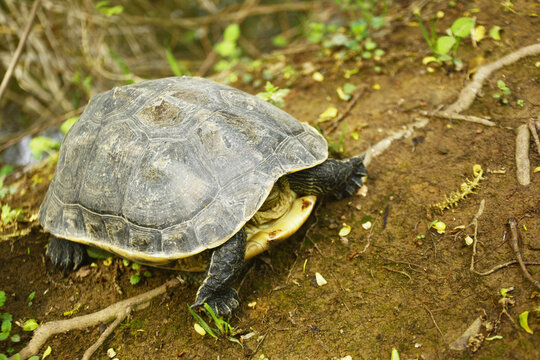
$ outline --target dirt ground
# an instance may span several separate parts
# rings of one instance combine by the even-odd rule
[[[253,334],[242,346],[225,338],[218,340],[196,334],[187,305],[192,303],[197,287],[186,285],[171,289],[122,323],[95,354],[95,359],[107,359],[106,350],[114,347],[118,359],[289,359],[389,359],[393,347],[397,349],[402,359],[540,359],[540,314],[532,310],[540,306],[540,293],[515,264],[483,276],[470,272],[472,248],[463,239],[474,232],[473,227],[452,231],[455,227],[470,224],[483,199],[486,207],[478,222],[476,269],[481,272],[515,259],[510,243],[509,217],[517,218],[523,258],[529,262],[540,262],[540,173],[532,173],[530,186],[519,186],[515,174],[515,128],[531,118],[540,116],[539,57],[528,57],[497,72],[490,77],[467,114],[492,118],[497,127],[433,118],[409,139],[399,140],[369,164],[368,194],[339,201],[325,201],[317,210],[310,224],[294,237],[246,265],[246,272],[237,285],[243,305],[230,321],[240,334]],[[430,74],[421,59],[430,54],[418,28],[396,20],[390,33],[376,40],[385,53],[379,74],[366,65],[348,81],[333,70],[331,61],[318,61],[313,51],[288,56],[287,63],[300,64],[311,59],[327,79],[320,84],[305,76],[292,84],[285,110],[301,120],[313,123],[328,106],[337,105],[342,111],[348,104],[337,99],[335,88],[349,82],[366,89],[343,121],[347,126],[341,157],[357,155],[398,129],[421,118],[420,110],[431,110],[452,103],[468,79],[465,71],[437,68]],[[107,267],[101,259],[84,271],[65,276],[53,271],[43,255],[49,238],[35,223],[28,235],[0,242],[0,288],[9,296],[1,312],[9,312],[17,322],[32,318],[40,322],[66,318],[64,312],[79,308],[74,316],[95,312],[115,302],[155,288],[176,274],[170,271],[148,268],[152,275],[133,287],[128,280],[136,272],[123,266],[119,258]],[[513,1],[516,13],[506,12],[498,2],[483,0],[470,5],[450,7],[447,2],[432,2],[423,13],[446,12],[438,28],[442,29],[472,7],[480,10],[473,15],[487,28],[497,24],[503,28],[502,42],[485,39],[475,49],[468,41],[458,51],[465,64],[481,54],[489,63],[519,48],[540,41],[536,1]],[[6,183],[17,182],[26,190],[5,199],[13,207],[22,207],[28,215],[37,212],[50,178],[50,167],[27,173],[21,178],[9,176]],[[95,342],[106,325],[52,337],[45,346],[52,346],[52,359],[77,359]],[[438,202],[468,179],[473,179],[473,166],[480,163],[485,173],[475,192],[444,213],[430,212],[430,205]],[[490,333],[483,327],[482,335],[503,337],[482,342],[478,350],[452,351],[448,346],[480,316],[495,327]],[[492,97],[501,78],[512,91],[507,106]],[[512,287],[512,304],[504,315],[499,289]],[[530,310],[529,323],[534,334],[528,334],[518,325],[518,314]],[[434,218],[447,224],[447,232],[441,235],[427,228]],[[338,232],[344,222],[352,227],[347,244],[339,239]],[[22,334],[20,343],[13,346],[17,352],[31,337],[14,324],[14,329]],[[531,145],[531,168],[540,166],[540,157]],[[539,266],[528,266],[533,277],[540,281]],[[342,125],[328,135],[337,144]],[[320,288],[315,281],[317,271],[328,283]],[[361,226],[369,215],[374,226],[367,231]],[[0,354],[12,345],[5,341],[0,342]],[[26,297],[34,290],[36,294],[31,307]],[[524,99],[524,106],[516,105],[516,99]],[[348,133],[358,131],[357,141]]]

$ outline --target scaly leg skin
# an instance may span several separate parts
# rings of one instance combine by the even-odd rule
[[[87,260],[87,246],[85,245],[59,238],[53,236],[50,241],[47,249],[46,254],[50,259],[53,265],[53,269],[59,267],[63,269],[64,274],[68,268],[76,269]]]
[[[331,195],[336,198],[340,199],[346,196],[352,196],[363,185],[363,180],[367,175],[367,171],[363,163],[364,155],[343,160],[329,159],[317,166],[287,175],[291,189],[300,195]]]
[[[207,276],[198,290],[195,302],[191,307],[198,307],[206,303],[210,306],[216,315],[221,316],[228,316],[239,306],[240,302],[237,292],[231,286],[241,272],[244,260],[246,245],[246,232],[242,229],[222,245],[213,251],[207,271]]]

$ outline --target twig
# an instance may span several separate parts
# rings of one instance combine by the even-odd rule
[[[503,268],[507,267],[511,265],[518,264],[518,260],[514,260],[498,265],[489,270],[485,272],[481,272],[476,270],[471,270],[476,274],[482,276],[486,276],[491,274]],[[540,265],[540,262],[524,262],[525,265]]]
[[[412,277],[410,275],[403,271],[395,270],[391,268],[384,266],[383,265],[383,269],[387,270],[388,271],[397,273],[405,276],[410,280],[412,280]]]
[[[81,329],[96,325],[102,322],[106,322],[114,318],[117,318],[119,313],[126,311],[127,307],[135,310],[139,309],[141,305],[162,294],[169,288],[178,286],[181,282],[175,278],[168,281],[162,285],[154,289],[147,292],[113,304],[97,312],[65,320],[58,320],[47,322],[38,327],[34,333],[30,341],[18,354],[22,360],[26,359],[37,353],[43,344],[53,335],[77,329]],[[14,360],[16,355],[9,358]]]
[[[530,137],[530,133],[527,125],[523,124],[517,128],[516,133],[516,173],[517,179],[520,185],[527,186],[530,184],[530,164],[529,155]]]
[[[435,320],[433,314],[430,309],[425,306],[424,307],[425,309],[429,314],[436,328],[441,336],[443,341],[446,342],[445,339],[445,338],[441,330]]]
[[[325,131],[326,135],[334,131],[338,126],[342,120],[348,116],[352,109],[356,104],[358,100],[363,94],[365,92],[365,88],[357,92],[348,103],[347,107],[346,108],[334,121]]]
[[[446,109],[445,113],[459,113],[470,107],[479,91],[482,87],[484,80],[493,72],[507,65],[514,63],[524,57],[540,54],[540,44],[536,44],[524,47],[503,57],[496,61],[481,67],[474,76],[473,81],[468,84],[460,93],[458,99]]]
[[[28,22],[11,61],[8,67],[1,84],[0,85],[0,102],[6,89],[10,79],[22,53],[24,47],[34,23],[36,13],[41,1],[42,0],[35,0],[31,9],[29,17]]]
[[[370,246],[371,242],[371,237],[373,232],[374,226],[375,228],[376,219],[375,219],[372,224],[371,228],[366,240],[367,241],[362,251],[358,252],[360,253],[358,254],[365,253],[369,246]]]
[[[540,140],[536,129],[535,122],[533,119],[530,119],[528,123],[529,129],[533,137],[537,147],[538,154],[540,155]]]
[[[89,360],[94,353],[103,343],[107,338],[114,330],[132,311],[131,307],[127,307],[126,309],[119,314],[112,324],[108,326],[106,330],[102,333],[98,340],[89,348],[85,352],[83,355],[82,360]]]
[[[511,240],[511,244],[517,260],[518,261],[523,272],[525,277],[535,285],[540,290],[540,281],[536,280],[531,276],[526,267],[523,261],[521,253],[519,247],[519,238],[517,230],[516,219],[514,218],[509,218],[508,221],[510,228],[512,236]]]
[[[477,239],[478,219],[483,213],[485,205],[485,201],[483,198],[480,203],[479,208],[472,221],[471,222],[468,226],[474,225],[473,245],[473,249],[471,259],[470,271],[475,272],[474,265],[475,258],[476,254]]]
[[[0,152],[11,146],[21,141],[24,137],[34,135],[54,125],[61,123],[69,118],[80,114],[85,107],[80,107],[67,113],[52,119],[52,120],[47,122],[38,124],[31,128],[22,132],[4,143],[0,145]]]
[[[461,120],[480,124],[488,126],[496,126],[496,123],[489,120],[483,118],[470,115],[462,115],[457,113],[453,113],[446,111],[435,111],[431,112],[423,111],[420,113],[426,116],[431,116],[449,119],[454,120]]]
[[[156,25],[158,26],[194,29],[207,25],[218,23],[225,23],[236,22],[241,18],[249,16],[268,15],[279,12],[298,11],[307,11],[312,10],[320,6],[322,2],[303,1],[305,2],[296,2],[268,5],[261,5],[248,9],[243,9],[233,12],[227,12],[227,8],[217,13],[208,16],[194,17],[189,18],[185,17],[169,18],[164,18],[144,16],[126,16],[123,18],[129,24],[135,24]]]

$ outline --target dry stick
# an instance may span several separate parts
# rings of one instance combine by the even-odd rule
[[[179,18],[162,18],[143,16],[126,16],[122,18],[129,24],[135,24],[156,25],[164,27],[169,27],[194,29],[215,23],[226,23],[235,22],[239,19],[248,16],[268,15],[280,12],[297,11],[306,11],[313,10],[320,6],[323,2],[315,1],[306,1],[302,2],[295,2],[270,5],[258,5],[248,10],[243,9],[233,12],[229,12],[230,8],[226,8],[220,12],[207,16],[187,18],[177,17]],[[104,17],[100,20],[108,21],[112,21]]]
[[[496,126],[496,123],[489,120],[483,118],[470,115],[464,115],[456,113],[451,113],[443,111],[436,111],[430,112],[426,111],[422,111],[421,114],[429,116],[439,117],[454,120],[461,120],[480,124],[488,126]]]
[[[31,10],[28,22],[21,38],[17,47],[14,55],[10,63],[0,86],[0,101],[7,88],[8,83],[19,60],[28,37],[34,23],[36,13],[41,1],[42,0],[35,0]]]
[[[442,338],[443,341],[446,342],[445,339],[445,338],[441,330],[437,324],[433,315],[433,314],[430,309],[425,306],[424,305],[425,310],[429,313],[432,320],[434,324]]]
[[[358,100],[363,94],[365,92],[365,88],[356,93],[349,102],[345,110],[341,115],[337,117],[333,123],[325,130],[325,133],[328,134],[332,132],[337,128],[339,124],[344,118],[348,116],[352,109],[356,104]]]
[[[528,123],[529,129],[533,137],[537,147],[538,154],[540,155],[540,140],[536,129],[535,122],[533,119],[530,119]]]
[[[102,322],[106,322],[114,318],[118,318],[118,313],[124,313],[126,309],[131,308],[135,310],[139,309],[141,305],[162,294],[169,288],[176,287],[181,283],[179,279],[174,278],[154,289],[147,292],[113,304],[106,308],[96,312],[66,320],[58,320],[44,323],[34,331],[32,338],[28,344],[18,354],[22,360],[26,359],[31,356],[38,353],[42,345],[53,335],[77,329],[81,329],[97,325]],[[16,355],[9,359],[14,360]]]
[[[517,260],[518,261],[523,272],[525,277],[530,281],[540,290],[540,281],[536,280],[531,276],[526,267],[523,261],[519,247],[519,239],[517,230],[516,219],[512,217],[508,219],[508,223],[510,227],[512,236],[511,240],[511,244]]]
[[[530,134],[529,130],[526,124],[523,124],[518,127],[516,131],[516,173],[517,179],[520,185],[527,186],[530,184],[530,163],[529,156]]]
[[[124,311],[119,314],[112,324],[108,326],[106,330],[102,333],[98,340],[89,348],[85,352],[83,355],[82,360],[89,360],[98,348],[103,344],[106,339],[114,330],[132,311],[131,307],[127,307]]]
[[[491,269],[485,272],[481,272],[474,270],[473,271],[474,273],[478,275],[485,276],[489,275],[503,268],[507,267],[511,265],[518,264],[518,260],[514,260],[495,266]],[[524,262],[525,265],[540,265],[540,262]]]
[[[524,57],[540,54],[540,44],[529,45],[511,53],[496,61],[481,67],[474,76],[473,81],[466,86],[460,93],[458,99],[443,112],[451,114],[454,113],[459,113],[470,107],[474,100],[476,95],[482,87],[484,80],[493,72],[505,66],[513,63]]]
[[[384,266],[382,268],[388,271],[397,273],[403,275],[409,279],[410,280],[412,280],[412,277],[407,273],[405,271],[401,271],[397,270]]]

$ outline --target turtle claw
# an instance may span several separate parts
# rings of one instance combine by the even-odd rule
[[[334,197],[339,200],[345,197],[354,195],[356,192],[362,185],[367,175],[367,171],[363,163],[364,155],[355,157],[348,159],[348,161],[352,167],[352,171],[344,186],[340,190],[333,193]]]
[[[239,306],[240,302],[239,297],[236,291],[231,288],[227,288],[209,295],[203,298],[199,293],[195,302],[191,307],[194,308],[203,306],[205,303],[209,305],[217,316],[228,316],[232,314]]]
[[[76,270],[81,264],[85,262],[87,256],[86,251],[86,246],[78,243],[54,237],[53,236],[49,243],[46,254],[50,259],[52,263],[54,272],[58,268],[62,269],[63,276],[65,276],[68,269]]]

